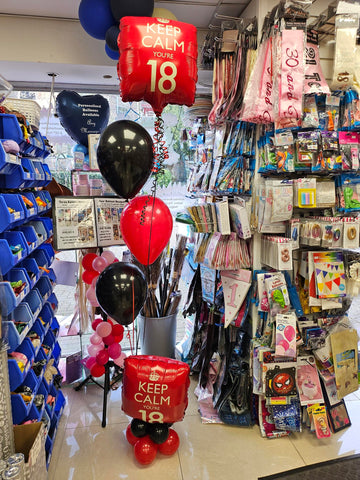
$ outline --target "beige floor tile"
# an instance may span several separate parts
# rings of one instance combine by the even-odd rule
[[[242,479],[255,480],[260,476],[270,474],[289,469],[304,466],[304,463],[294,447],[288,438],[284,438],[273,440],[263,439],[260,435],[258,427],[246,428],[240,428],[222,425],[208,424],[201,424],[200,417],[185,417],[184,421],[173,426],[180,436],[179,456],[184,480],[237,480]]]
[[[144,479],[169,480],[182,480],[178,454],[168,457],[158,455],[152,464],[146,467],[138,464],[134,458],[133,449],[125,439],[125,425],[113,424],[104,428],[93,426],[65,430],[58,460],[55,466],[51,466],[49,473],[49,480],[115,480],[119,479],[140,480]]]
[[[74,391],[69,394],[69,403],[72,402],[70,413],[67,420],[67,428],[72,428],[92,426],[96,426],[101,425],[103,404],[103,390],[99,387],[95,385],[90,385],[78,391]],[[107,402],[107,424],[128,423],[128,417],[121,411],[121,387],[116,391],[111,390],[108,395]]]
[[[290,439],[296,449],[307,464],[310,464],[325,461],[341,456],[345,456],[360,453],[360,437],[359,433],[360,427],[360,401],[351,401],[346,403],[349,415],[352,425],[348,428],[334,434],[330,438],[319,440],[315,434],[306,430],[301,433],[292,435]]]

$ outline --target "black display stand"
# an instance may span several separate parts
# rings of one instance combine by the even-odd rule
[[[81,390],[83,386],[85,386],[90,382],[94,383],[99,387],[103,389],[103,407],[102,422],[101,424],[104,429],[106,427],[107,419],[107,397],[109,392],[111,388],[110,375],[110,368],[114,367],[116,372],[112,380],[114,384],[115,383],[121,380],[123,375],[122,371],[118,371],[119,367],[112,361],[108,361],[105,365],[105,379],[103,385],[96,380],[91,374],[86,377],[81,383],[74,388],[75,392]],[[101,314],[103,321],[107,321],[107,317],[105,313],[101,310]]]

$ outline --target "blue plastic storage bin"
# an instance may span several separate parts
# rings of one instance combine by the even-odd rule
[[[46,236],[45,240],[50,238],[53,234],[53,224],[52,219],[48,217],[43,217],[37,216],[32,219],[31,222],[41,222],[45,230],[45,234]]]
[[[13,174],[17,167],[21,165],[21,159],[19,156],[12,154],[6,153],[0,140],[0,174],[8,176]]]
[[[60,327],[59,322],[58,322],[56,317],[53,317],[52,322],[50,326],[50,327],[53,332],[55,338],[57,341],[58,335],[59,337]]]
[[[53,349],[55,345],[55,338],[53,334],[51,329],[49,329],[46,334],[43,341],[42,347],[48,359],[50,359],[52,354]]]
[[[47,358],[44,351],[42,347],[41,346],[36,356],[35,357],[34,363],[36,363],[42,360],[47,360]],[[44,365],[41,371],[38,376],[38,378],[42,380],[46,367],[46,365]]]
[[[38,264],[37,263],[35,259],[31,257],[27,257],[19,264],[19,268],[25,268],[25,269],[30,280],[31,289],[32,288],[41,276],[43,270],[39,270]]]
[[[25,301],[29,306],[31,310],[33,317],[34,322],[35,320],[41,312],[43,305],[42,299],[38,289],[34,287],[27,296],[25,300]]]
[[[57,283],[57,279],[54,270],[51,268],[49,268],[47,272],[44,272],[44,275],[48,276],[53,287],[55,287]]]
[[[31,172],[28,172],[26,168],[24,170],[22,163],[19,165],[14,165],[13,171],[9,174],[0,176],[0,188],[5,189],[15,189],[26,188],[30,187],[33,181],[32,177]]]
[[[56,296],[55,293],[52,293],[48,299],[48,303],[49,303],[52,309],[53,313],[53,315],[55,315],[57,311],[58,307],[58,301]]]
[[[42,251],[46,254],[48,261],[48,268],[52,264],[55,259],[55,252],[51,244],[47,243],[46,243],[42,245],[37,249]]]
[[[53,442],[49,436],[47,436],[45,442],[46,461],[46,467],[48,470],[51,459],[53,446]]]
[[[21,302],[15,309],[12,313],[10,321],[3,321],[3,327],[4,335],[8,341],[9,347],[9,352],[12,352],[17,349],[24,339],[28,333],[34,322],[33,315],[29,306],[27,302]],[[27,324],[26,325],[19,334],[19,332],[15,326],[19,323]]]
[[[47,203],[47,207],[46,209],[47,211],[51,209],[52,205],[52,199],[50,194],[47,190],[43,190],[39,192],[40,194],[42,199]]]
[[[40,277],[43,273],[45,268],[46,269],[46,271],[49,266],[49,261],[48,257],[45,252],[41,248],[41,246],[31,253],[30,257],[34,259],[35,259],[36,262],[41,272]]]
[[[12,393],[11,398],[12,411],[13,423],[17,425],[21,424],[29,414],[31,407],[33,403],[33,399],[37,392],[39,385],[39,380],[31,369],[30,369],[24,381],[21,386],[26,386],[30,388],[32,392],[32,398],[29,403],[25,403],[21,395]]]
[[[2,308],[2,314],[6,316],[13,311],[16,306],[20,304],[20,303],[30,291],[30,281],[28,277],[25,269],[17,268],[13,268],[4,278],[5,282],[0,282],[0,300]],[[18,282],[20,281],[25,284],[25,288],[17,295],[15,294],[14,290],[11,286],[11,282]]]
[[[42,166],[42,162],[36,159],[32,159],[35,172],[35,182],[36,182],[35,186],[37,187],[44,186],[46,182],[45,172],[44,171]]]
[[[61,390],[58,390],[57,403],[56,401],[55,410],[55,414],[57,415],[58,419],[59,420],[63,412],[66,402],[66,400]]]
[[[43,342],[46,332],[44,327],[39,319],[36,319],[36,320],[29,330],[26,337],[30,338],[30,342],[31,341],[30,334],[33,332],[37,334],[39,338],[39,345],[35,346],[33,342],[32,342],[35,354],[36,357],[37,355]]]
[[[35,353],[31,342],[29,338],[24,338],[21,344],[17,347],[16,351],[24,354],[27,358],[27,362],[23,371],[19,367],[15,359],[10,357],[8,360],[9,378],[10,386],[10,390],[13,391],[20,386],[23,382],[34,361]]]
[[[52,309],[50,304],[47,300],[44,305],[38,317],[45,329],[48,329],[52,322],[54,317],[53,309]]]
[[[52,292],[52,286],[50,281],[48,277],[46,276],[42,276],[37,283],[36,286],[41,296],[43,304],[47,301],[50,296]]]
[[[61,357],[61,350],[60,346],[58,342],[57,341],[54,345],[52,353],[52,355],[56,364],[58,364]]]
[[[20,145],[23,140],[23,134],[21,128],[15,115],[9,114],[0,114],[0,139],[9,139],[13,140]]]
[[[3,232],[0,236],[0,249],[1,253],[0,258],[0,274],[4,275],[11,269],[26,257],[27,253],[26,241],[25,238],[21,232],[9,232],[7,233],[14,234],[18,235],[17,239],[10,235],[6,236],[5,233],[7,232]],[[22,238],[19,244],[22,250],[16,253],[13,253],[9,245],[15,246],[17,245],[16,240]],[[11,242],[15,239],[15,243]]]
[[[3,231],[8,228],[12,228],[16,225],[20,223],[24,222],[26,214],[25,213],[25,205],[21,199],[21,195],[17,194],[1,194],[0,197],[2,199],[0,202],[0,216],[2,217],[0,221],[0,230]]]
[[[40,244],[40,240],[35,229],[33,225],[29,224],[25,224],[21,226],[16,228],[16,230],[22,232],[24,235],[27,243],[28,251],[29,254],[37,248]]]
[[[43,222],[36,217],[32,219],[25,225],[31,226],[34,228],[37,236],[38,242],[38,246],[40,246],[43,242],[47,240],[47,231],[45,227]]]
[[[31,201],[32,206],[27,206],[26,204],[27,212],[27,218],[30,219],[37,216],[38,214],[38,208],[34,193],[29,191],[26,192],[22,192],[21,196],[26,197],[26,198],[30,203]]]

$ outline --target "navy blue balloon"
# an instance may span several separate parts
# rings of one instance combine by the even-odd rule
[[[105,40],[108,47],[114,51],[118,51],[119,50],[117,41],[120,30],[118,26],[117,25],[113,25],[107,30]]]
[[[119,51],[115,51],[108,47],[109,46],[105,44],[105,51],[108,56],[113,60],[118,60],[119,58]]]
[[[78,11],[79,20],[84,30],[91,36],[96,39],[105,40],[106,32],[110,27],[116,23],[111,11],[110,0],[81,0]]]
[[[82,96],[73,91],[67,90],[63,90],[58,95],[56,99],[56,110],[61,124],[70,137],[76,142],[88,147],[88,134],[99,134],[105,129],[109,121],[110,109],[108,101],[100,95],[86,95]]]
[[[154,0],[110,0],[111,10],[114,18],[118,21],[125,16],[144,16],[151,17],[153,13],[154,7]]]

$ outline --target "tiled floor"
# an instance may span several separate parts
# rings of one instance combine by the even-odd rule
[[[257,426],[247,429],[211,424],[202,424],[197,409],[197,402],[193,392],[196,384],[193,380],[189,393],[189,404],[184,420],[174,426],[180,438],[180,446],[178,452],[171,457],[159,455],[151,465],[146,467],[139,466],[134,459],[133,449],[125,439],[125,430],[130,420],[121,410],[121,389],[109,393],[108,424],[106,428],[101,428],[102,406],[102,390],[93,385],[77,393],[70,386],[63,389],[67,402],[58,430],[49,471],[49,480],[114,480],[119,479],[142,480],[256,480],[258,477],[342,456],[360,453],[360,392],[347,396],[346,403],[353,426],[334,435],[329,439],[318,440],[314,434],[307,431],[285,438],[270,440],[261,437]]]

